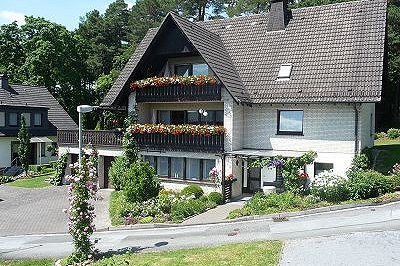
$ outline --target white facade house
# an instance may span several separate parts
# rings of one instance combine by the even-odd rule
[[[62,129],[76,129],[76,125],[72,119],[46,88],[21,85],[9,84],[7,75],[0,75],[0,170],[13,166],[20,166],[18,158],[18,149],[19,141],[17,136],[21,125],[22,117],[25,118],[26,125],[31,135],[31,153],[30,164],[45,164],[58,159],[57,154],[47,150],[49,145],[57,146],[57,130]]]
[[[277,184],[277,174],[274,168],[248,168],[249,160],[270,156],[297,157],[309,151],[314,151],[318,154],[314,163],[305,167],[311,177],[323,171],[332,169],[336,174],[343,176],[350,165],[354,155],[373,145],[373,135],[375,131],[375,104],[381,100],[386,20],[386,0],[362,0],[318,7],[288,10],[282,1],[274,1],[271,5],[270,13],[250,16],[193,23],[172,13],[168,14],[159,28],[150,29],[106,96],[101,106],[107,109],[137,110],[138,124],[204,124],[225,127],[225,133],[221,136],[200,136],[193,142],[194,137],[183,135],[164,136],[158,133],[135,133],[140,152],[155,168],[165,187],[177,189],[192,183],[199,184],[208,192],[217,189],[209,179],[208,171],[215,166],[226,176],[232,174],[237,181],[232,184],[232,197],[245,193],[251,193]],[[91,131],[86,133],[90,143],[97,148],[100,156],[102,186],[108,186],[108,169],[114,156],[122,155],[121,140],[122,133],[109,131],[99,132]],[[136,81],[152,77],[196,76],[198,75],[212,76],[217,82],[212,85],[145,85],[139,88],[131,85]],[[74,133],[59,136],[61,149],[77,154],[77,149],[68,138]],[[102,137],[108,141],[98,141]]]

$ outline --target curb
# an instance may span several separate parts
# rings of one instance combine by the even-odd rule
[[[298,217],[315,214],[325,213],[343,210],[366,207],[370,207],[386,205],[391,203],[400,202],[400,197],[381,202],[373,203],[353,203],[342,205],[335,205],[317,208],[296,212],[285,212],[266,215],[261,215],[247,216],[215,222],[207,223],[185,224],[186,225],[180,224],[159,223],[145,224],[139,224],[123,226],[113,226],[97,230],[97,232],[129,230],[151,229],[160,228],[189,227],[192,226],[204,225],[219,224],[227,224],[231,223],[240,222],[262,220],[269,220],[273,221],[275,219],[289,218]]]

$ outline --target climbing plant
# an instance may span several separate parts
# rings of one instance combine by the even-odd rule
[[[285,158],[282,156],[278,156],[266,157],[255,160],[249,162],[248,167],[263,167],[280,168],[283,177],[284,185],[284,189],[293,193],[300,194],[304,192],[304,183],[308,176],[304,169],[305,165],[311,164],[315,159],[317,155],[316,152],[310,151],[298,157]]]
[[[26,122],[24,116],[22,116],[20,129],[18,133],[18,138],[19,142],[18,151],[19,160],[25,172],[26,173],[27,173],[29,166],[31,152],[31,148],[30,141],[31,135],[27,126],[26,127]]]
[[[50,179],[50,183],[56,186],[59,186],[63,184],[62,180],[65,175],[65,170],[67,166],[68,154],[69,153],[65,153],[60,156],[55,165],[55,173],[51,180]]]

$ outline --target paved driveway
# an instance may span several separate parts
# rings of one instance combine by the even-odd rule
[[[50,187],[39,189],[31,189],[11,187],[4,185],[0,185],[0,236],[18,235],[27,234],[58,233],[67,232],[67,215],[61,211],[68,207],[67,194],[67,186],[57,187],[50,186]],[[98,228],[104,228],[109,224],[107,215],[108,199],[109,191],[101,191],[100,193],[104,199],[99,201],[95,206],[99,217],[101,226]]]

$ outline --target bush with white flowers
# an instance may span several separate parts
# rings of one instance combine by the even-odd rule
[[[346,185],[347,179],[337,175],[333,174],[333,170],[328,170],[330,171],[325,171],[316,176],[310,184],[309,188],[312,195],[318,197],[322,200],[333,202],[339,202],[344,200],[348,200],[350,198],[350,194],[348,189]]]

